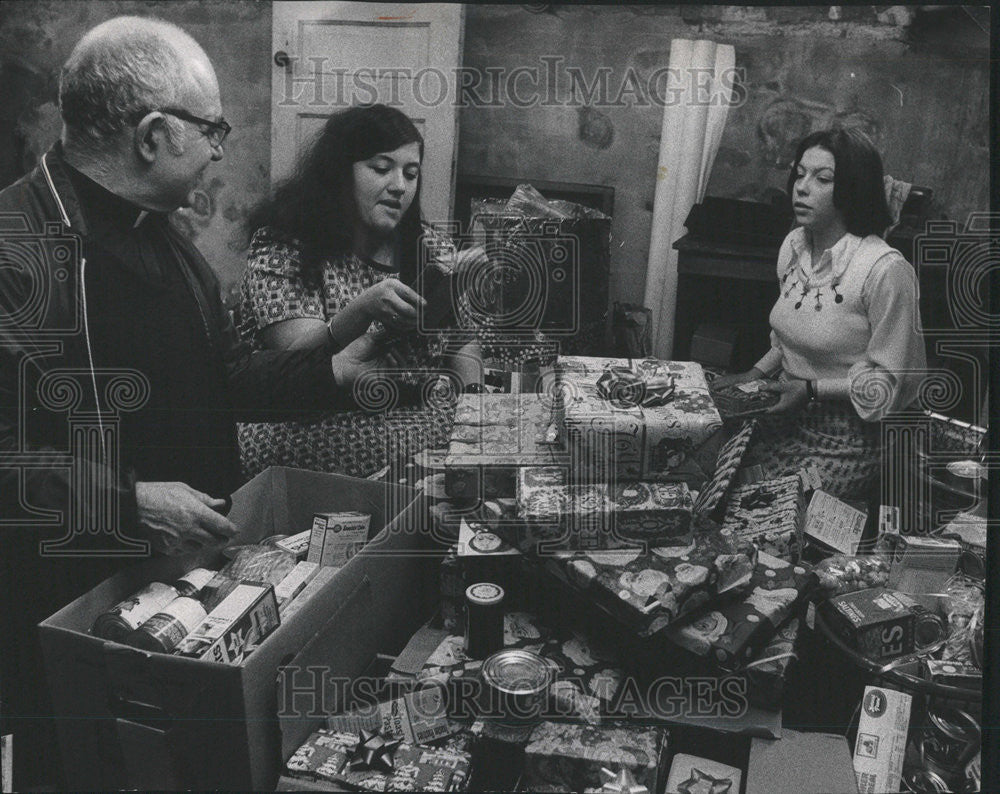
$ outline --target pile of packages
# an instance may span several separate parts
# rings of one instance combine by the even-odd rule
[[[281,624],[308,602],[368,540],[370,515],[351,511],[317,514],[313,520],[313,527],[293,536],[273,536],[258,545],[228,547],[225,553],[232,558],[218,571],[196,568],[170,584],[153,582],[107,610],[95,619],[92,634],[149,651],[173,654],[237,666]]]
[[[451,450],[450,500],[436,514],[457,540],[439,566],[439,610],[390,661],[381,676],[376,709],[345,706],[312,735],[286,766],[287,785],[380,790],[458,790],[484,786],[501,790],[617,792],[749,792],[854,790],[896,791],[903,776],[913,785],[933,774],[956,786],[978,743],[972,717],[953,703],[927,708],[941,736],[917,730],[903,767],[911,695],[890,687],[868,687],[853,753],[845,736],[781,730],[780,710],[802,635],[818,623],[856,654],[889,671],[969,690],[980,686],[984,597],[981,582],[969,574],[985,545],[967,516],[933,539],[903,535],[886,526],[869,552],[863,553],[867,512],[826,494],[815,471],[763,481],[740,465],[756,424],[751,420],[722,432],[722,424],[699,366],[688,363],[568,357],[558,360],[543,395],[464,395],[459,406]],[[746,734],[740,753],[722,752],[667,724]],[[959,747],[940,738],[949,732],[967,738]]]

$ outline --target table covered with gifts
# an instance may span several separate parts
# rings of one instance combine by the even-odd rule
[[[847,505],[827,493],[814,470],[763,480],[742,461],[767,402],[730,395],[716,403],[708,376],[697,363],[571,356],[544,367],[531,393],[459,395],[449,449],[422,456],[408,468],[409,487],[365,482],[363,497],[342,477],[327,501],[300,498],[310,484],[287,483],[281,510],[263,509],[273,488],[256,489],[247,517],[262,525],[222,568],[205,563],[189,594],[178,591],[147,616],[166,611],[150,628],[120,603],[111,623],[62,620],[62,630],[140,649],[159,682],[209,668],[232,702],[221,715],[264,725],[224,763],[252,765],[252,775],[207,774],[165,783],[326,791],[561,791],[656,794],[976,790],[981,713],[986,521],[973,504],[945,515],[931,533],[908,532],[895,505]],[[982,430],[932,415],[924,418],[966,469],[977,457]],[[182,729],[172,740],[174,757],[195,746]],[[114,683],[133,706],[149,695]],[[90,599],[87,621],[113,606]],[[70,647],[53,625],[52,654]],[[161,707],[180,714],[182,699]],[[145,747],[138,731],[129,747]]]

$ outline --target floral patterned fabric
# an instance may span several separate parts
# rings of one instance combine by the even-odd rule
[[[451,423],[450,411],[444,407],[430,408],[406,407],[385,412],[359,410],[306,417],[299,421],[240,424],[238,430],[244,476],[252,477],[269,466],[280,465],[365,477],[384,468],[395,454],[405,457],[427,447],[446,447]],[[236,313],[240,335],[256,349],[261,347],[259,332],[272,324],[290,319],[309,318],[327,321],[369,287],[386,278],[397,278],[396,271],[353,254],[325,260],[320,287],[310,287],[302,279],[300,246],[296,240],[266,226],[253,235],[247,268],[240,284],[240,298]],[[444,346],[443,337],[414,334],[401,341],[402,351],[415,370],[440,368]],[[431,250],[445,250],[450,243],[427,228]],[[413,383],[413,377],[400,376],[399,380]]]

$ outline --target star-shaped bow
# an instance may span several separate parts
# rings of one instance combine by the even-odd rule
[[[394,768],[394,753],[401,743],[399,739],[387,741],[377,732],[371,732],[361,729],[359,743],[352,753],[349,762],[351,771],[378,770],[389,772]]]
[[[728,778],[717,779],[695,768],[692,768],[690,777],[678,785],[678,792],[685,794],[728,794],[734,781]]]
[[[620,772],[616,773],[602,767],[600,771],[604,785],[599,789],[599,794],[648,794],[648,788],[636,782],[631,770],[624,768]]]

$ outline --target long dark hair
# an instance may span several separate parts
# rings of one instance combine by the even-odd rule
[[[247,226],[251,236],[258,227],[269,226],[301,242],[303,279],[310,285],[318,286],[322,279],[321,261],[326,257],[351,252],[356,228],[359,221],[354,195],[353,165],[379,153],[391,151],[410,143],[418,143],[423,158],[423,139],[411,120],[401,111],[381,104],[349,108],[330,116],[322,131],[297,163],[293,176],[282,183],[269,198],[256,207],[249,216]],[[418,238],[422,234],[419,182],[416,194],[396,229],[400,254],[400,278],[411,284],[416,278],[418,255]]]
[[[881,237],[892,221],[885,195],[882,160],[875,146],[867,136],[854,129],[836,127],[831,129],[811,133],[800,142],[790,170],[787,186],[789,201],[794,201],[794,186],[800,161],[806,150],[818,146],[830,152],[835,160],[833,204],[843,217],[848,232],[861,237],[873,234]]]

